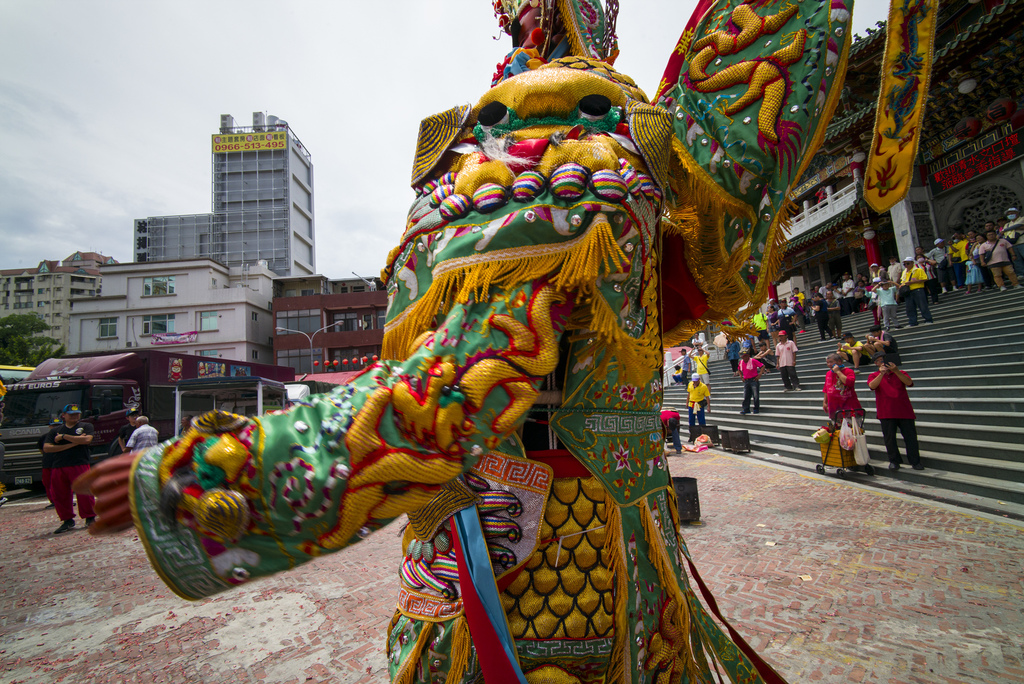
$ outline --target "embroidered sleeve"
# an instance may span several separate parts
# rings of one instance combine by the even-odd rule
[[[541,379],[556,368],[559,339],[572,302],[545,283],[517,287],[483,302],[455,305],[441,326],[420,336],[406,361],[379,361],[352,382],[287,410],[254,419],[218,412],[202,415],[182,438],[147,450],[134,466],[130,490],[133,516],[152,563],[171,589],[186,599],[202,598],[253,578],[277,572],[352,544],[402,514],[427,504],[444,484],[473,466],[478,456],[515,430],[536,398]]]

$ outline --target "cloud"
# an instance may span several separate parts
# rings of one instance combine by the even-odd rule
[[[286,3],[252,0],[243,5],[186,0],[166,3],[37,1],[7,4],[0,32],[0,61],[12,66],[0,87],[0,229],[5,247],[0,268],[60,258],[78,249],[94,249],[123,261],[132,260],[132,219],[155,215],[210,212],[211,172],[210,141],[222,113],[233,113],[239,124],[248,124],[255,109],[285,118],[313,156],[318,270],[333,278],[377,273],[403,230],[411,195],[409,175],[419,121],[425,116],[476,99],[487,90],[495,66],[510,44],[498,29],[488,2],[480,0],[394,1],[377,5],[335,2]],[[695,2],[651,1],[623,3],[619,21],[621,55],[616,65],[651,95]],[[860,1],[854,27],[871,25],[886,14],[884,3]]]

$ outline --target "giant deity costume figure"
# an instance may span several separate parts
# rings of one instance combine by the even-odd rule
[[[411,179],[415,197],[403,235],[382,273],[389,299],[383,356],[349,384],[257,419],[215,412],[198,417],[182,438],[98,467],[83,484],[98,494],[99,530],[135,525],[158,574],[182,598],[199,599],[346,548],[406,514],[398,603],[385,644],[393,682],[475,682],[711,682],[716,664],[736,682],[782,681],[731,629],[728,637],[700,604],[690,586],[660,425],[662,348],[685,339],[706,323],[750,311],[762,302],[780,257],[789,187],[802,173],[820,142],[838,97],[850,42],[845,0],[702,0],[674,51],[652,103],[629,77],[614,70],[616,3],[593,0],[497,0],[495,12],[515,44],[480,101],[427,118],[421,125]]]

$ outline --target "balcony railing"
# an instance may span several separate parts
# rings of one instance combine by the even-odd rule
[[[858,198],[858,189],[859,183],[852,183],[815,205],[811,206],[793,217],[788,236],[790,240],[811,230],[848,209],[855,204]]]

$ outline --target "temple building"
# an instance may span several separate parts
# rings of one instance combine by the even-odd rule
[[[863,171],[869,154],[879,97],[880,70],[886,36],[884,23],[853,40],[843,95],[820,150],[790,196],[798,207],[792,223],[776,293],[785,296],[793,287],[816,288],[845,274],[867,273],[870,263],[888,264],[891,256],[901,259],[919,246],[931,250],[937,237],[948,239],[954,231],[980,229],[986,221],[998,221],[1012,205],[1024,210],[1024,82],[1020,58],[1024,35],[1024,0],[954,0],[940,4],[931,83],[912,186],[906,198],[884,214],[875,213],[863,200]]]

